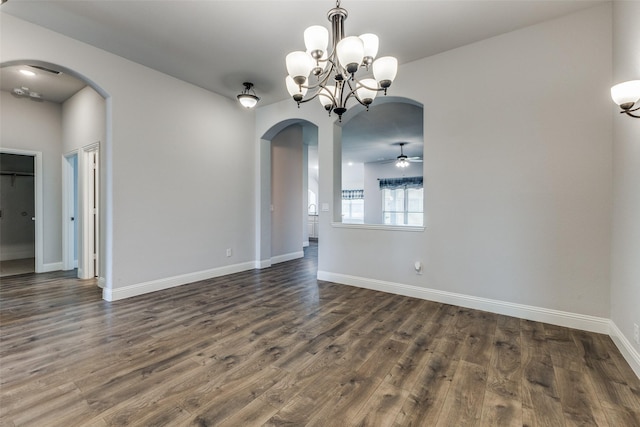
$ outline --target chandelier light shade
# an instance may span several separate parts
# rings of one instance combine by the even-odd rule
[[[623,113],[635,118],[640,118],[640,116],[631,113],[640,110],[640,80],[632,80],[614,85],[611,89],[611,96],[613,100],[621,109],[620,113]]]
[[[333,111],[341,118],[348,108],[347,103],[353,100],[368,108],[375,98],[378,92],[383,91],[385,95],[396,76],[398,63],[396,58],[388,56],[377,59],[379,40],[375,34],[368,33],[357,36],[344,36],[344,22],[348,15],[347,11],[340,7],[340,0],[336,0],[336,7],[330,10],[326,16],[331,23],[331,30],[319,25],[308,27],[303,34],[306,51],[297,51],[289,53],[286,57],[286,66],[288,74],[286,86],[289,93],[298,105],[317,98],[330,115]],[[360,70],[364,70],[363,76],[355,76]],[[372,72],[374,78],[370,78]]]
[[[241,94],[237,95],[237,98],[242,105],[243,106],[248,109],[255,107],[257,103],[260,99],[255,93],[253,89],[253,83],[247,82],[243,82],[244,88]]]

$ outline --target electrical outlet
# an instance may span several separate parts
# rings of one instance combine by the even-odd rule
[[[640,327],[637,325],[639,324],[634,324],[634,340],[636,344],[640,345]]]
[[[232,250],[233,249],[230,248],[226,249],[226,255],[227,257],[231,257],[232,255]]]

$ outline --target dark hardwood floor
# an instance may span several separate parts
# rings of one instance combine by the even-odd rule
[[[607,336],[416,299],[316,281],[315,246],[310,247],[306,258],[268,268],[217,278],[112,303],[104,302],[94,281],[79,281],[70,273],[33,274],[3,278],[0,287],[0,426],[183,426],[526,426],[640,426],[640,382]]]

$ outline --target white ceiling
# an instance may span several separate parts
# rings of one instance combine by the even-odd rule
[[[329,26],[325,13],[337,3],[329,0],[248,1],[242,0],[180,0],[169,1],[147,0],[70,0],[9,0],[0,7],[2,12],[32,22],[233,99],[242,89],[242,81],[252,81],[263,105],[289,98],[284,83],[286,72],[284,58],[289,51],[304,50],[303,32],[306,27],[316,24]],[[606,0],[398,0],[390,1],[344,0],[341,5],[350,13],[345,23],[346,35],[356,35],[371,31],[380,37],[380,56],[395,55],[402,64],[595,5]]]
[[[303,32],[306,27],[317,24],[329,26],[325,13],[337,4],[330,0],[231,0],[118,0],[10,0],[1,6],[0,11],[53,30],[232,99],[242,90],[242,81],[252,81],[263,105],[289,99],[284,83],[286,53],[304,49]],[[379,56],[394,55],[402,64],[596,5],[608,0],[400,0],[390,1],[344,0],[341,5],[350,13],[345,23],[345,33],[352,36],[372,31],[380,37]],[[405,148],[405,155],[422,156],[422,114],[397,104],[374,103],[370,111],[354,117],[343,130],[343,161],[364,162],[395,158],[399,153],[398,141],[411,142]],[[43,99],[61,103],[85,85],[65,74],[55,77],[36,70],[38,78],[26,79],[18,74],[18,67],[0,68],[0,83],[2,91],[24,86],[43,94]],[[388,133],[402,128],[402,133]]]
[[[8,66],[0,68],[0,90],[11,92],[15,96],[12,91],[16,88],[24,88],[42,95],[42,100],[58,103],[62,103],[87,85],[84,82],[74,77],[64,73],[56,74],[40,68],[36,68],[26,64],[19,66]],[[26,70],[34,72],[35,76],[26,76],[20,73],[20,70]],[[41,101],[37,99],[31,99],[34,101]]]

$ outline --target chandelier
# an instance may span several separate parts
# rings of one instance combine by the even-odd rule
[[[336,0],[336,8],[329,10],[327,16],[331,24],[331,44],[329,52],[329,31],[325,27],[316,25],[307,28],[304,32],[306,51],[297,51],[289,53],[286,57],[287,76],[286,81],[287,90],[300,107],[301,103],[317,98],[330,115],[332,111],[338,115],[340,122],[347,109],[347,101],[353,99],[368,109],[379,91],[386,93],[395,78],[397,71],[397,59],[389,56],[376,59],[379,41],[375,34],[363,34],[358,37],[344,35],[344,22],[348,15],[346,10],[340,7],[340,0]],[[356,78],[356,74],[362,67],[367,78]],[[370,77],[370,68],[373,73],[373,78]]]

